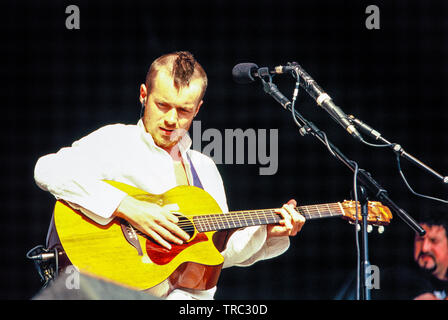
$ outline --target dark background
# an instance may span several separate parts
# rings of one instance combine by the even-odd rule
[[[33,175],[34,164],[40,156],[53,152],[103,125],[116,122],[136,123],[140,110],[138,94],[150,63],[161,54],[178,50],[190,50],[208,72],[209,84],[203,108],[196,119],[202,120],[202,129],[279,129],[279,169],[274,176],[259,176],[259,165],[218,165],[225,182],[230,210],[276,207],[293,197],[303,204],[331,202],[350,198],[353,177],[351,171],[331,157],[325,147],[310,136],[301,137],[289,113],[263,92],[259,83],[244,86],[233,83],[231,72],[233,66],[241,62],[252,62],[269,67],[297,60],[347,114],[354,114],[442,174],[448,174],[446,166],[448,141],[445,131],[447,121],[448,21],[447,1],[340,1],[157,1],[1,1],[1,40],[2,176],[1,192],[2,198],[0,293],[1,299],[29,299],[39,291],[40,283],[32,263],[25,258],[26,252],[37,244],[43,244],[55,199],[35,186]],[[300,234],[292,239],[289,251],[276,259],[260,262],[248,268],[232,268],[223,270],[216,299],[333,299],[357,266],[354,227],[340,219],[308,222]],[[376,149],[362,145],[347,135],[302,89],[297,104],[302,114],[317,125],[341,151],[371,173],[387,190],[394,201],[414,217],[436,203],[412,195],[399,176],[394,153],[389,149]],[[369,235],[370,261],[382,268],[410,263],[414,232],[395,214],[391,224],[381,236],[375,232]],[[402,159],[403,170],[415,191],[446,199],[447,188],[436,178]],[[80,30],[67,30],[65,9],[70,3],[80,7]],[[380,30],[367,30],[365,8],[371,4],[380,7]],[[278,76],[273,80],[288,98],[292,95],[294,80],[286,76]]]

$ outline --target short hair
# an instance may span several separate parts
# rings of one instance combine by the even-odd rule
[[[440,226],[444,227],[446,236],[448,239],[448,205],[439,205],[435,206],[430,206],[425,209],[421,213],[418,218],[418,222],[421,224],[425,224],[429,226]]]
[[[199,101],[202,100],[206,90],[208,82],[207,76],[204,70],[191,53],[187,51],[178,51],[176,52],[170,53],[163,55],[155,60],[151,65],[146,76],[145,84],[149,94],[153,85],[154,79],[159,71],[163,68],[167,68],[168,72],[170,72],[173,78],[174,86],[177,90],[189,86],[191,80],[197,78],[201,78],[203,83],[202,90]]]

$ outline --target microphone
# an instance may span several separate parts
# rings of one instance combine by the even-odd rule
[[[298,75],[300,80],[300,84],[317,103],[320,106],[330,114],[334,120],[340,124],[348,133],[358,140],[362,141],[363,139],[351,121],[349,120],[347,115],[337,106],[334,103],[329,95],[323,91],[321,87],[304,71],[302,67],[295,62],[294,62],[289,65],[285,66],[280,65],[270,69],[266,67],[260,68],[255,63],[241,63],[236,65],[232,70],[232,74],[235,81],[240,84],[246,84],[255,81],[256,78],[260,78],[271,75],[290,73],[294,70]],[[267,84],[265,84],[265,91],[272,95],[285,109],[290,102],[277,90],[275,85],[271,84],[273,94],[269,93],[266,88]]]
[[[276,85],[271,82],[265,82],[264,81],[263,86],[264,91],[270,95],[287,110],[291,103],[278,89]]]
[[[256,78],[260,78],[271,75],[287,73],[291,71],[295,70],[295,66],[278,66],[273,69],[270,69],[266,67],[259,68],[257,64],[251,63],[241,63],[236,65],[235,65],[232,71],[233,78],[237,83],[241,84],[245,84],[256,81],[255,77]]]
[[[362,121],[356,118],[352,115],[350,115],[348,116],[351,122],[354,123],[357,127],[361,129],[371,136],[376,140],[380,139],[381,137],[381,133],[380,133]]]
[[[240,84],[247,84],[255,81],[255,78],[262,78],[269,75],[279,73],[275,70],[270,70],[267,68],[259,68],[256,64],[252,63],[240,63],[235,66],[232,70],[232,74],[235,81]],[[270,95],[279,103],[280,103],[286,110],[291,103],[278,89],[276,85],[270,82],[263,81],[263,87],[264,91]]]
[[[258,70],[258,66],[256,64],[252,63],[241,63],[236,65],[235,65],[232,70],[232,75],[235,82],[239,84],[247,84],[255,81],[255,77],[258,77],[257,70]]]
[[[294,61],[290,67],[295,67],[294,71],[295,70],[300,78],[300,84],[307,92],[317,103],[320,106],[325,110],[350,134],[356,139],[361,141],[363,140],[360,134],[344,112],[333,102],[331,97],[326,93],[323,90],[307,72],[299,65]],[[275,68],[277,69],[285,70],[285,67],[279,66]]]

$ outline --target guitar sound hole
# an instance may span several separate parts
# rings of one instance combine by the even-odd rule
[[[193,223],[187,218],[184,216],[180,214],[176,214],[179,220],[177,225],[190,236],[190,239],[193,236],[195,231]]]

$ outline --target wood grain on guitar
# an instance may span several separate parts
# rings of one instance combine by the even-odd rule
[[[57,201],[54,212],[55,226],[62,245],[70,261],[81,271],[128,286],[138,290],[146,290],[162,283],[169,283],[169,290],[180,288],[198,289],[202,290],[214,287],[217,283],[224,259],[220,253],[227,237],[226,232],[245,227],[278,223],[282,217],[273,209],[236,211],[223,214],[216,202],[205,190],[191,186],[179,186],[159,195],[149,194],[137,188],[119,182],[105,181],[113,186],[140,200],[147,201],[161,205],[177,204],[179,219],[178,225],[191,236],[189,241],[181,245],[173,244],[171,250],[164,248],[142,233],[136,232],[140,246],[125,238],[122,221],[115,219],[106,225],[100,225],[61,201]],[[356,221],[356,205],[352,200],[336,203],[302,206],[296,208],[307,220],[330,217],[341,217],[350,221]],[[368,220],[369,224],[384,226],[388,224],[392,218],[390,210],[378,202],[369,202],[369,211]]]

